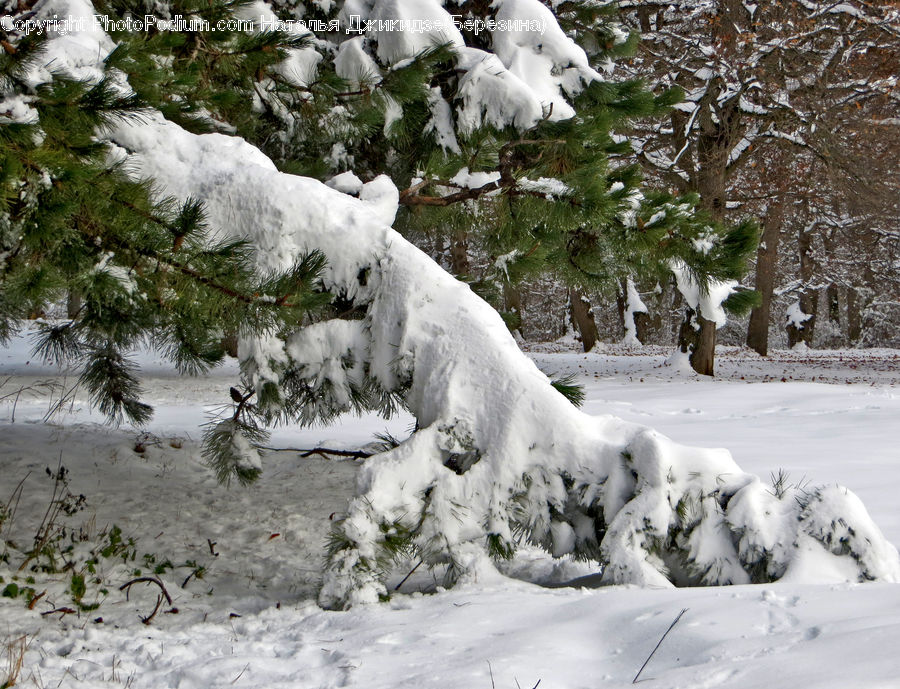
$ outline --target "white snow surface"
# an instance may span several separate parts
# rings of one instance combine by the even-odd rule
[[[10,95],[0,100],[0,123],[17,123],[32,124],[38,121],[38,113],[31,105],[31,98],[27,96],[17,95]]]
[[[345,25],[351,25],[350,17],[355,14],[364,20],[369,19],[379,23],[375,29],[369,31],[368,35],[377,41],[377,56],[386,65],[394,65],[436,45],[447,43],[454,46],[464,46],[464,39],[453,23],[450,15],[437,0],[375,0],[375,2],[355,2],[346,2],[341,11],[341,17]],[[396,30],[394,26],[413,26],[415,21],[430,22],[433,31]],[[389,22],[399,22],[394,25]]]
[[[58,19],[64,22],[68,21],[84,30],[67,31],[68,23],[49,24],[46,33],[49,40],[45,42],[40,61],[31,65],[24,80],[32,89],[50,80],[53,72],[65,73],[76,79],[93,82],[103,77],[102,61],[116,45],[104,32],[100,24],[94,22],[95,10],[89,0],[40,0],[33,5],[33,20],[49,22]]]
[[[436,0],[348,0],[339,14],[345,26],[354,27],[351,17],[359,17],[359,27],[368,27],[365,37],[357,37],[341,45],[336,60],[339,75],[357,81],[361,75],[376,77],[379,69],[363,50],[368,41],[377,59],[389,69],[401,66],[418,53],[440,44],[446,44],[455,52],[458,69],[463,73],[460,79],[459,100],[456,104],[456,129],[463,134],[486,124],[501,128],[512,126],[522,130],[529,128],[545,116],[552,120],[568,119],[576,114],[567,99],[581,91],[586,83],[602,77],[590,65],[584,50],[562,31],[551,11],[538,0],[495,0],[492,5],[499,28],[491,32],[492,53],[467,46],[451,15],[458,9]],[[450,150],[456,150],[452,125],[447,127],[450,105],[437,93],[432,101],[433,127],[439,132],[441,145]]]
[[[458,92],[461,101],[457,110],[457,127],[461,133],[468,133],[487,124],[501,129],[511,125],[520,130],[525,130],[535,125],[544,115],[542,103],[528,83],[507,69],[496,55],[475,48],[464,46],[457,48],[457,65],[464,73],[460,79]]]
[[[372,180],[364,184],[359,191],[359,198],[376,218],[379,223],[390,226],[394,222],[399,203],[399,191],[390,177],[384,174],[380,174]]]
[[[469,168],[465,166],[458,171],[449,181],[454,184],[464,188],[475,189],[500,180],[501,175],[498,171],[484,172],[469,172]]]
[[[601,75],[590,67],[586,54],[559,26],[551,10],[538,0],[495,0],[492,4],[495,9],[497,22],[532,21],[544,30],[513,30],[495,31],[492,35],[492,50],[511,73],[524,81],[535,93],[552,120],[562,120],[575,116],[575,111],[565,98],[579,93],[587,81],[602,80]]]
[[[288,50],[286,59],[276,67],[277,72],[289,83],[299,87],[306,87],[316,79],[318,63],[322,60],[322,56],[314,47],[309,46],[297,49],[293,48]],[[255,0],[254,2],[238,7],[235,12],[235,17],[248,21],[261,24],[265,22],[271,26],[277,24],[279,20],[269,4],[263,0]],[[288,32],[296,36],[314,38],[313,34],[298,23],[290,23],[287,28]]]
[[[325,181],[326,185],[343,193],[358,197],[363,187],[363,182],[351,171],[345,171]]]
[[[518,188],[531,192],[545,195],[549,199],[556,197],[562,197],[571,194],[571,188],[560,180],[555,178],[540,177],[536,180],[532,180],[527,178],[522,178],[516,181]]]
[[[336,74],[349,82],[353,88],[358,88],[362,82],[371,85],[380,81],[380,72],[376,63],[364,50],[365,37],[357,36],[340,44],[334,59]]]
[[[803,329],[804,325],[803,324],[813,316],[813,315],[804,313],[800,305],[799,301],[794,301],[788,308],[785,315],[787,324],[793,326],[798,329]]]
[[[435,86],[430,89],[428,98],[431,112],[431,117],[425,127],[426,133],[434,132],[438,144],[442,149],[458,154],[461,150],[455,134],[452,109],[449,104],[441,95],[440,87]]]
[[[42,423],[48,400],[23,392],[12,423],[12,399],[0,403],[0,503],[29,471],[17,514],[4,538],[30,538],[46,507],[51,485],[42,472],[61,458],[70,471],[73,490],[87,495],[88,509],[66,520],[74,526],[90,522],[95,532],[112,523],[137,541],[138,550],[180,563],[192,558],[209,567],[205,577],[180,586],[189,570],[180,568],[161,575],[179,613],[160,613],[147,627],[139,621],[155,604],[156,590],[134,586],[129,601],[117,588],[131,577],[124,567],[106,572],[114,585],[96,612],[60,616],[39,614],[65,603],[66,575],[37,575],[40,587],[51,592],[30,611],[21,599],[0,598],[3,642],[26,635],[28,646],[18,686],[173,688],[228,687],[330,689],[335,687],[469,689],[473,687],[542,685],[570,689],[627,687],[677,613],[688,608],[641,675],[648,687],[755,689],[800,685],[825,689],[880,689],[895,687],[898,666],[894,651],[900,641],[900,587],[892,584],[801,583],[676,589],[645,589],[628,586],[557,588],[561,581],[584,575],[589,586],[591,567],[526,549],[508,567],[516,579],[483,581],[430,595],[415,592],[434,588],[430,575],[414,576],[389,603],[325,612],[310,601],[318,585],[329,516],[344,509],[361,463],[265,452],[262,480],[249,489],[220,487],[199,458],[196,427],[205,409],[224,400],[238,370],[233,362],[202,378],[182,379],[165,362],[145,353],[138,355],[148,399],[158,407],[145,452],[134,452],[136,429],[103,427],[80,393],[70,414]],[[893,545],[900,544],[900,517],[893,490],[900,478],[892,422],[900,412],[900,357],[894,352],[775,352],[767,361],[741,349],[721,352],[718,380],[680,376],[662,365],[664,355],[609,348],[599,354],[535,353],[531,357],[545,370],[576,373],[587,390],[587,410],[647,421],[682,442],[714,446],[727,443],[743,466],[763,476],[784,468],[794,481],[836,479],[858,491]],[[281,447],[359,447],[386,423],[366,416],[318,429],[279,428],[271,444]],[[30,358],[28,333],[0,351],[0,396],[37,380],[61,379],[61,372]],[[386,424],[399,436],[410,420],[407,416]],[[7,583],[19,563],[0,566]],[[213,540],[218,557],[211,556],[206,539]],[[185,442],[181,449],[169,446],[174,437]]]

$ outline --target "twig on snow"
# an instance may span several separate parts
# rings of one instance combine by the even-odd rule
[[[29,610],[33,610],[36,604],[40,599],[46,595],[47,591],[45,590],[38,594],[34,595],[30,601],[27,606]]]
[[[281,448],[265,446],[261,446],[260,449],[276,452],[298,452],[302,458],[307,458],[313,455],[319,455],[325,458],[329,455],[358,459],[364,459],[372,456],[372,452],[342,450],[322,447],[310,448],[295,448],[291,447]]]
[[[61,607],[40,613],[42,617],[56,613],[61,613],[61,618],[67,614],[73,614],[76,612],[74,609],[66,607]]]
[[[161,605],[163,599],[162,595],[158,595],[156,604],[153,610],[149,615],[145,617],[141,617],[142,624],[149,625],[151,621],[157,613]]]
[[[250,667],[250,663],[247,663],[243,668],[239,674],[231,681],[231,684],[234,684],[239,680],[246,670]]]
[[[407,581],[423,562],[424,560],[420,559],[419,561],[401,581],[396,585],[394,590],[398,591],[403,584]]]
[[[172,599],[161,580],[156,577],[142,576],[131,580],[119,587],[119,590],[126,590],[126,599],[131,586],[137,583],[154,583],[160,588],[167,601],[171,606],[172,602]]]
[[[679,613],[669,627],[662,636],[633,679],[632,684],[637,683],[640,675],[647,665],[666,637],[676,625],[684,614],[689,609],[685,608]]]
[[[199,570],[195,569],[190,572],[181,585],[181,588],[184,589],[190,580],[196,575]]]
[[[155,584],[161,589],[162,595],[158,595],[156,605],[150,615],[140,618],[145,625],[149,625],[150,621],[155,617],[162,603],[163,596],[170,606],[172,603],[172,599],[161,580],[156,577],[144,577],[138,577],[127,582],[118,588],[126,591],[126,599],[128,599],[130,591],[130,587],[134,584],[139,583],[151,583]]]

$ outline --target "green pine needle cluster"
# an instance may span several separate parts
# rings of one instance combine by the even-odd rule
[[[581,407],[586,399],[584,386],[577,382],[577,376],[573,373],[551,379],[551,385],[572,404],[577,407]]]
[[[91,84],[58,75],[34,89],[26,79],[41,57],[42,41],[24,36],[0,54],[0,87],[4,96],[20,98],[30,109],[31,117],[0,126],[0,340],[7,340],[26,318],[39,318],[68,299],[68,319],[40,324],[34,352],[52,362],[76,364],[94,405],[113,422],[146,423],[153,410],[141,400],[140,384],[129,352],[145,345],[163,352],[183,374],[199,374],[222,361],[225,334],[253,334],[293,327],[330,299],[317,282],[325,260],[316,252],[303,256],[287,271],[264,275],[258,272],[253,250],[245,240],[217,238],[207,225],[202,202],[193,198],[180,203],[160,198],[147,182],[135,179],[118,165],[95,133],[121,120],[141,117],[157,104],[138,89],[125,96],[109,76]],[[265,47],[249,40],[241,49],[258,53]]]

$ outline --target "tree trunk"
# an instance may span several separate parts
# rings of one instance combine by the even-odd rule
[[[694,183],[701,198],[701,204],[715,221],[724,222],[726,206],[726,178],[729,153],[733,144],[741,134],[740,115],[737,99],[733,97],[722,103],[717,100],[725,87],[720,78],[716,84],[710,84],[706,95],[699,104],[699,132],[696,145],[697,155]],[[704,317],[702,313],[694,313],[691,308],[688,315],[694,317],[693,322],[684,322],[680,330],[680,335],[689,339],[678,342],[683,351],[690,351],[690,362],[695,371],[703,375],[713,375],[716,337],[716,324]],[[719,5],[719,10],[730,22],[734,22],[735,0],[728,0]],[[718,37],[726,43],[734,39],[729,34]]]
[[[569,288],[570,319],[578,334],[585,352],[589,352],[599,339],[599,334],[590,304],[579,289]]]
[[[690,361],[693,368],[698,374],[714,376],[714,356],[717,337],[717,327],[715,322],[707,319],[698,313],[697,319],[700,329],[697,335],[696,344],[691,353]]]
[[[661,328],[662,320],[657,308],[653,310],[655,314],[652,318],[647,312],[641,311],[629,312],[628,287],[628,280],[620,280],[616,298],[621,337],[627,339],[629,327],[628,318],[631,319],[634,329],[634,337],[640,345],[650,343],[652,330]]]
[[[227,355],[236,358],[238,357],[238,345],[239,339],[236,331],[225,335],[222,339],[221,344]]]
[[[804,321],[800,327],[796,327],[790,323],[788,327],[788,334],[789,346],[792,347],[801,342],[805,343],[808,347],[812,347],[817,317],[818,306],[817,302],[818,293],[812,290],[801,293],[799,301],[801,311],[809,317]]]
[[[643,345],[650,343],[653,338],[652,334],[654,330],[658,330],[661,326],[662,320],[660,315],[656,313],[652,316],[643,312],[637,312],[633,314],[637,339]]]
[[[727,149],[723,144],[724,138],[719,130],[724,125],[720,123],[715,125],[715,132],[701,133],[698,139],[698,191],[701,196],[701,202],[715,220],[720,221],[724,218],[725,205]],[[716,325],[692,309],[688,309],[687,316],[681,327],[679,345],[683,351],[689,351],[691,367],[699,374],[712,376],[714,369],[714,358],[716,339]]]
[[[692,308],[688,307],[679,332],[679,346],[682,352],[689,353],[689,360],[692,367],[698,374],[714,376],[714,354],[717,336],[715,322],[706,319]]]
[[[839,326],[841,321],[840,312],[840,297],[838,285],[834,283],[830,283],[826,290],[826,297],[828,305],[828,313],[829,321]]]
[[[767,355],[771,306],[774,287],[778,249],[784,212],[783,198],[777,197],[769,204],[763,223],[763,231],[757,254],[755,287],[761,298],[761,303],[751,311],[747,335],[747,345],[762,356]]]
[[[847,332],[848,338],[851,344],[856,344],[860,340],[862,332],[862,320],[860,304],[861,301],[860,296],[856,288],[850,286],[847,293]]]
[[[620,339],[626,335],[626,307],[627,303],[625,282],[623,279],[619,284],[619,288],[616,294],[616,306],[618,318]]]
[[[733,139],[739,131],[738,123],[740,116],[735,104],[726,104],[720,107],[716,104],[716,100],[725,86],[720,81],[715,85],[711,84],[708,93],[700,104],[699,127],[696,146],[697,154],[695,184],[702,206],[709,212],[713,219],[720,222],[724,220],[726,205],[726,177],[729,153]]]
[[[716,20],[713,24],[713,37],[719,45],[719,53],[724,49],[725,54],[731,53],[736,47],[738,38],[743,31],[750,16],[742,0],[717,0],[716,5]]]
[[[638,15],[640,29],[642,33],[648,33],[651,31],[650,14],[651,8],[644,6],[639,6],[637,11]]]
[[[800,228],[798,236],[798,250],[800,261],[800,277],[802,285],[799,297],[799,305],[801,310],[808,318],[802,323],[797,325],[792,322],[788,323],[787,330],[789,347],[792,347],[801,342],[805,343],[808,347],[812,347],[817,314],[818,292],[812,288],[812,282],[815,272],[815,261],[812,255],[812,244],[814,225]]]
[[[505,282],[503,287],[504,307],[505,314],[504,319],[511,331],[516,332],[521,336],[522,318],[522,298],[520,288]]]
[[[459,230],[452,235],[449,248],[451,273],[458,277],[470,274],[470,267],[468,251],[468,235],[464,230]]]
[[[73,319],[77,317],[81,309],[83,301],[81,293],[76,290],[69,290],[67,297],[67,316],[69,319]]]

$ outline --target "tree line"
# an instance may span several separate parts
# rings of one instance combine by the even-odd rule
[[[641,79],[651,90],[679,87],[685,95],[665,116],[637,118],[627,133],[647,182],[675,193],[697,193],[702,207],[717,221],[734,221],[749,215],[759,220],[760,240],[742,284],[756,290],[760,299],[749,314],[720,331],[728,344],[744,344],[765,356],[770,346],[898,346],[900,342],[900,273],[896,269],[900,244],[900,209],[898,205],[897,80],[898,13],[894,3],[827,4],[806,2],[763,2],[750,4],[726,0],[658,2],[619,2],[618,20],[642,36],[633,55],[616,63],[630,77]],[[643,310],[629,311],[626,279],[606,291],[544,279],[519,285],[506,306],[525,310],[522,333],[527,340],[560,337],[571,322],[586,350],[601,338],[618,342],[632,326],[640,343],[677,343],[683,320],[683,298],[671,281],[637,280]],[[467,273],[460,259],[460,236],[448,238],[449,268]],[[710,341],[715,339],[714,329],[707,326],[700,333]]]

